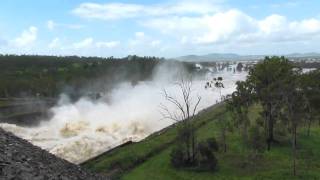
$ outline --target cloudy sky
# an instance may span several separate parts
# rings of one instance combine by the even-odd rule
[[[233,0],[177,0],[171,1],[149,0],[124,0],[120,1],[100,0],[0,0],[0,54],[37,54],[60,55],[103,56],[115,56],[120,57],[132,54],[151,56],[172,57],[190,54],[225,53],[252,54],[283,54],[297,52],[319,52],[320,42],[320,0],[247,0],[243,1]]]

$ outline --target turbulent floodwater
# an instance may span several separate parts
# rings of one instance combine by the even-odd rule
[[[67,97],[62,96],[58,105],[51,110],[54,115],[49,121],[43,121],[39,126],[30,128],[20,127],[13,124],[0,124],[0,127],[12,132],[18,136],[28,140],[32,143],[43,148],[60,157],[74,163],[80,163],[109,149],[129,140],[138,141],[144,138],[150,134],[172,124],[174,122],[162,118],[159,106],[161,103],[167,105],[172,111],[175,108],[167,104],[161,92],[164,88],[171,94],[179,99],[179,88],[170,82],[170,78],[156,78],[152,81],[142,82],[135,86],[124,83],[110,93],[108,93],[108,101],[105,101],[103,96],[100,100],[94,101],[84,98],[75,103],[69,103]],[[193,94],[201,96],[202,98],[198,111],[216,103],[220,98],[218,89],[205,89],[204,87],[206,82],[214,77],[223,76],[225,88],[221,91],[223,95],[232,93],[235,89],[235,82],[239,80],[244,80],[246,76],[246,72],[238,73],[224,71],[216,73],[210,73],[206,76],[193,82]]]

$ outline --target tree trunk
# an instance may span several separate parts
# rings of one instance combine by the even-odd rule
[[[268,147],[268,151],[270,150],[271,146],[271,142],[275,141],[274,140],[273,131],[273,125],[274,125],[272,116],[271,111],[271,104],[268,104],[268,137],[267,141]]]
[[[311,119],[310,117],[308,123],[307,136],[310,136],[310,132],[311,124]]]
[[[190,143],[191,139],[191,135],[190,132],[187,132],[186,131],[187,138],[186,142],[187,150],[187,160],[190,164],[191,160],[191,151],[190,153],[191,147],[191,141]],[[187,129],[187,131],[189,131],[190,130],[188,126]]]
[[[294,125],[293,130],[293,140],[292,144],[293,150],[293,175],[296,176],[296,144],[297,146],[296,139],[296,125]]]
[[[8,98],[9,97],[7,88],[4,89],[4,93],[6,98]],[[320,122],[320,121],[319,121]],[[320,123],[319,124],[320,124]]]
[[[248,135],[248,126],[246,122],[244,124],[244,130],[243,135],[245,144],[246,143],[248,143],[248,138],[249,140]]]
[[[196,151],[196,147],[195,143],[196,145],[195,138],[195,131],[192,125],[191,129],[192,127],[191,131],[192,131],[191,137],[192,135],[192,162],[195,162]]]
[[[264,114],[265,116],[264,128],[265,132],[264,130],[265,133],[266,138],[268,134],[268,114],[266,110]]]
[[[224,128],[222,133],[223,143],[224,152],[225,154],[227,150],[226,139],[226,131]]]

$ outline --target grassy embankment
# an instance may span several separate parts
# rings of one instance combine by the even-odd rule
[[[228,149],[226,153],[220,152],[216,153],[219,165],[217,172],[200,172],[183,169],[178,170],[172,167],[170,163],[170,153],[173,146],[177,130],[176,125],[158,133],[154,134],[139,143],[133,143],[116,149],[83,164],[84,167],[93,171],[109,175],[114,178],[128,179],[151,179],[155,180],[172,179],[199,179],[203,180],[208,179],[302,179],[315,179],[320,178],[320,128],[315,126],[312,130],[310,138],[307,136],[305,130],[301,128],[298,138],[298,176],[292,177],[292,166],[290,135],[288,134],[282,137],[278,137],[279,143],[272,146],[271,151],[266,151],[254,159],[249,155],[253,152],[243,142],[241,137],[237,129],[227,135],[227,139]],[[214,137],[218,138],[220,132],[215,121],[219,118],[231,118],[224,105],[220,105],[201,113],[196,117],[194,122],[198,128],[197,131],[199,139],[205,139],[210,137]],[[252,121],[259,117],[260,106],[255,106],[250,109],[249,118]]]

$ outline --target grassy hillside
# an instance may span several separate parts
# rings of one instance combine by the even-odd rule
[[[113,176],[117,176],[139,165],[150,158],[161,152],[165,150],[169,147],[174,143],[177,132],[177,124],[176,126],[172,126],[160,131],[153,134],[142,141],[137,143],[133,143],[122,147],[117,148],[102,155],[97,158],[87,161],[81,165],[93,171],[101,173],[105,173]],[[225,111],[225,106],[217,105],[214,107],[215,111],[211,110],[212,108],[202,112],[195,119],[195,123],[197,127],[204,127],[208,123],[212,121],[216,118],[223,115]]]
[[[218,170],[215,172],[201,172],[190,169],[174,169],[170,163],[170,152],[173,147],[177,130],[176,125],[158,133],[154,134],[139,143],[133,143],[123,147],[118,148],[95,159],[85,163],[82,165],[92,171],[110,175],[116,179],[152,179],[154,180],[173,179],[241,179],[315,179],[320,178],[320,129],[317,125],[312,130],[311,136],[307,137],[304,129],[300,129],[298,141],[298,175],[294,178],[291,171],[291,145],[289,136],[278,136],[279,143],[272,146],[271,151],[266,151],[256,156],[252,157],[252,150],[245,145],[236,128],[228,134],[227,139],[228,148],[226,153],[222,152],[216,153],[218,161]],[[197,133],[200,140],[212,137],[219,138],[219,129],[216,122],[217,118],[232,118],[226,110],[224,105],[218,105],[201,113],[196,117],[194,122],[197,127]],[[261,110],[259,106],[254,106],[250,108],[249,117],[251,121],[259,117],[259,111]]]

